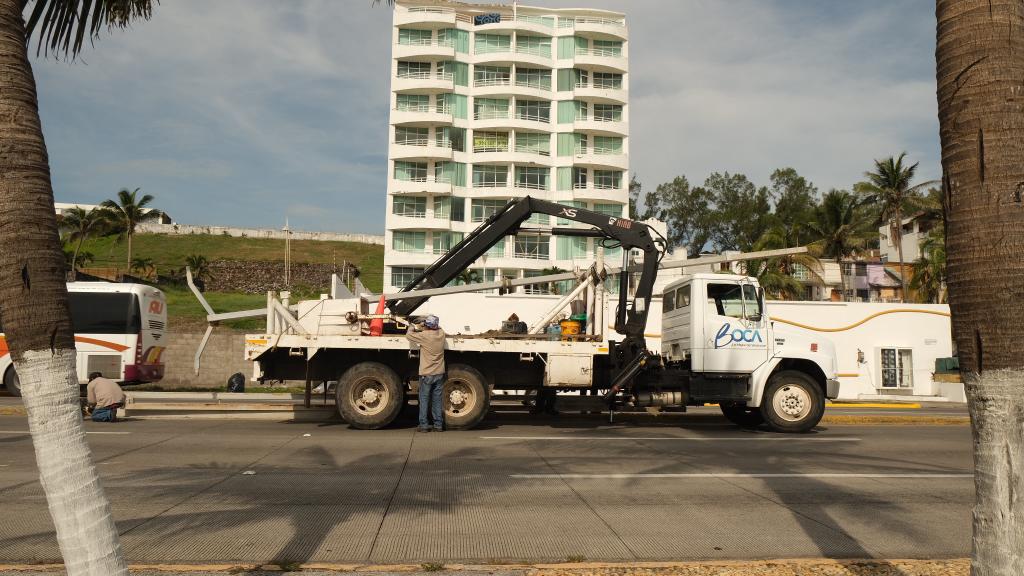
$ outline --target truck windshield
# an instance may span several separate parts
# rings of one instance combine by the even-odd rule
[[[750,284],[723,284],[713,283],[708,285],[708,302],[714,304],[717,315],[737,318],[757,320],[761,318],[762,311],[756,288]]]

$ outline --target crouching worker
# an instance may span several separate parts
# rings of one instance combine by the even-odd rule
[[[89,375],[89,381],[87,387],[87,402],[92,411],[92,420],[98,422],[117,422],[117,409],[125,404],[125,394],[117,383],[112,380],[102,377],[101,372],[94,372]]]
[[[443,389],[446,368],[444,359],[445,333],[439,326],[439,319],[432,314],[424,319],[421,329],[419,325],[410,325],[406,335],[409,341],[420,346],[419,359],[419,390],[418,394],[419,414],[419,424],[418,428],[419,432],[443,431]],[[431,418],[433,426],[428,419],[428,414]]]

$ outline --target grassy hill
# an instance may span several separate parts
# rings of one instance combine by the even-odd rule
[[[220,260],[284,262],[285,240],[206,235],[183,235],[141,234],[133,237],[133,258],[151,258],[159,274],[183,267],[187,256],[194,254],[202,255],[210,261]],[[383,282],[383,246],[351,242],[292,240],[291,261],[298,263],[341,264],[345,261],[355,264],[360,270],[360,279],[367,288],[374,291],[381,291]],[[177,328],[204,325],[205,311],[187,288],[159,286],[167,294],[170,322]],[[82,250],[93,254],[93,260],[84,268],[115,268],[122,272],[126,270],[127,242],[116,242],[114,237],[91,238],[83,243]],[[265,307],[266,295],[254,294],[207,292],[206,298],[217,312]],[[236,329],[253,329],[263,325],[259,320],[243,320],[225,324]],[[296,297],[316,297],[312,294],[296,294]]]

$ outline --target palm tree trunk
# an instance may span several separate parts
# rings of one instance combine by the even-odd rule
[[[846,297],[847,286],[846,277],[843,270],[843,265],[841,259],[837,257],[836,261],[839,266],[840,275],[841,283],[841,294],[840,301],[845,301]]]
[[[907,288],[903,263],[904,261],[902,242],[902,212],[898,206],[895,212],[895,225],[892,230],[892,233],[897,246],[897,250],[899,270],[901,285],[901,303],[906,302]]]
[[[83,235],[79,237],[73,257],[72,266],[72,281],[77,280],[77,259],[82,245],[84,240],[84,231]]]
[[[47,156],[38,111],[35,83],[28,58],[21,0],[0,0],[0,294],[5,334],[21,384],[39,472],[68,574],[97,576],[128,574],[121,555],[118,535],[84,435],[79,404],[74,344],[65,281],[65,260],[59,242]]]
[[[127,273],[131,275],[132,249],[132,229],[130,225],[129,226],[127,232],[128,247],[127,252]]]
[[[1024,4],[1017,0],[937,0],[937,89],[943,168],[943,189],[947,211],[947,287],[962,376],[965,383],[973,431],[976,498],[974,509],[972,571],[973,576],[1017,576],[1024,573],[1024,434],[1020,420],[1024,410],[1024,355],[1020,355],[1020,336],[1024,331],[1024,303],[1020,296],[1020,283],[1024,275],[1024,203],[1018,183],[1024,182],[1024,114],[1019,99],[1024,79]]]

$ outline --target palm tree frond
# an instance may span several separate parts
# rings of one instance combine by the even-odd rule
[[[133,20],[148,20],[152,14],[153,0],[36,0],[27,21],[27,36],[38,33],[37,55],[55,53],[74,58],[79,54],[87,36],[91,41],[98,38],[103,29],[126,28]]]

